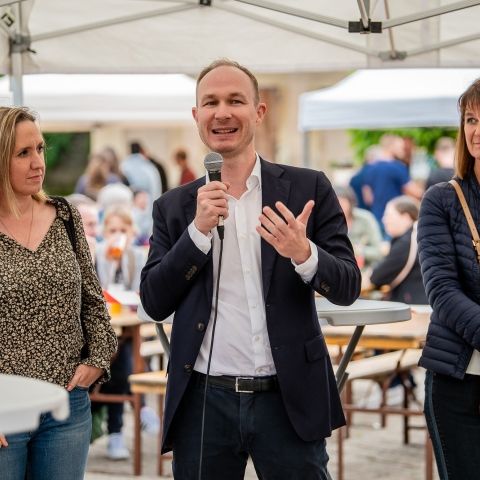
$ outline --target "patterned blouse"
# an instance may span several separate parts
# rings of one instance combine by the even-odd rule
[[[0,373],[27,376],[66,386],[80,363],[105,369],[104,380],[108,379],[111,359],[117,347],[116,336],[111,326],[100,286],[95,273],[78,211],[72,206],[72,211],[77,241],[77,254],[75,255],[62,219],[69,219],[68,207],[53,199],[47,201],[55,206],[57,215],[46,235],[36,251],[32,251],[0,232]],[[81,361],[81,352],[84,341],[81,318],[84,322],[89,356]]]

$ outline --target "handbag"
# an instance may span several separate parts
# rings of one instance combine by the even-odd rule
[[[479,235],[469,208],[462,190],[458,182],[454,178],[448,182],[454,187],[462,207],[469,227],[471,232],[473,246],[476,251],[477,256],[477,260],[480,264],[480,240]]]

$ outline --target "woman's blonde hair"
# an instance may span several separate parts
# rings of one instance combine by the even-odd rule
[[[458,101],[458,108],[460,112],[460,126],[457,138],[455,157],[455,174],[459,177],[463,179],[466,174],[470,172],[473,168],[475,160],[468,150],[464,131],[465,115],[466,110],[480,111],[480,78],[474,81],[460,97]]]
[[[10,171],[11,161],[14,153],[16,138],[16,127],[20,122],[27,121],[36,122],[37,118],[35,113],[30,110],[26,107],[0,107],[0,194],[4,199],[8,208],[14,215],[18,217],[20,213],[15,195],[10,180]],[[47,197],[43,190],[42,190],[31,196],[36,200],[42,202],[46,201]]]

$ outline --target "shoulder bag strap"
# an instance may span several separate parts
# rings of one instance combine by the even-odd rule
[[[65,228],[74,253],[77,258],[77,241],[74,222],[73,218],[73,214],[69,203],[64,197],[58,196],[50,196],[54,199],[65,205],[68,210],[69,214],[68,220],[62,219]],[[87,331],[82,317],[80,314],[80,319],[84,340],[85,342],[87,338]],[[86,347],[82,350],[82,358],[87,357],[87,352]]]
[[[480,240],[479,235],[472,216],[463,192],[458,182],[454,179],[448,181],[455,189],[461,204],[464,211],[465,216],[470,229],[472,237],[472,242],[477,254],[477,260],[480,264]]]
[[[416,260],[417,254],[418,249],[416,236],[417,232],[417,221],[413,225],[412,229],[409,252],[406,263],[402,269],[396,277],[390,283],[391,290],[393,289],[403,282],[410,272],[411,272]]]
[[[62,219],[75,255],[77,254],[77,244],[76,237],[75,228],[72,211],[70,205],[67,200],[63,197],[59,196],[51,196],[51,198],[56,200],[65,205],[68,210],[69,214],[68,220]]]

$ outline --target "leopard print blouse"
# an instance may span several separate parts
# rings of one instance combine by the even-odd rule
[[[43,380],[63,386],[67,385],[77,366],[81,363],[105,369],[104,381],[109,377],[110,362],[117,345],[116,336],[111,326],[100,286],[94,270],[78,211],[71,206],[77,241],[77,254],[75,255],[62,219],[69,219],[68,207],[53,199],[49,199],[57,211],[57,215],[46,235],[36,250],[32,251],[0,232],[0,373],[21,375]],[[85,326],[88,357],[82,360],[81,355],[84,339],[80,318],[82,318]]]

